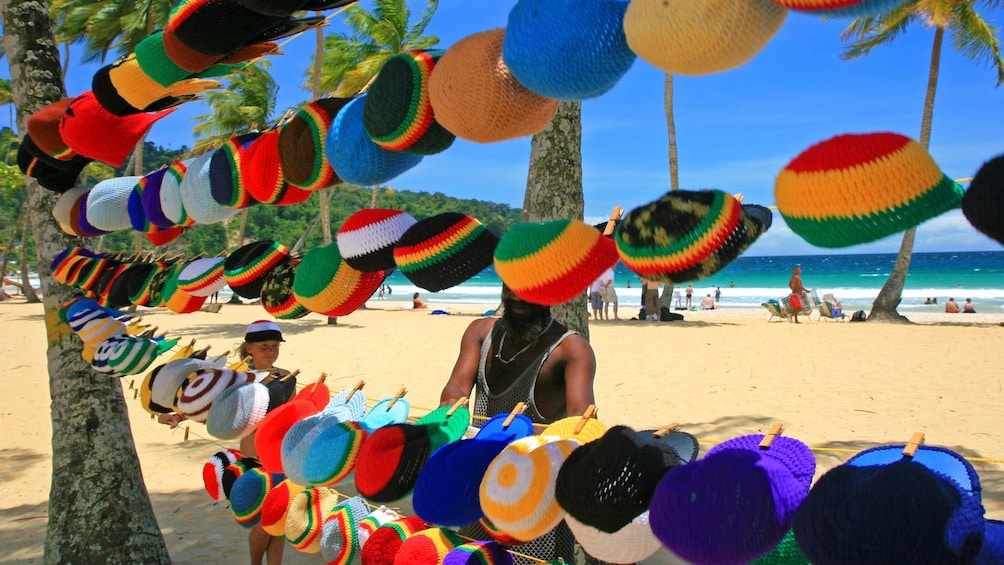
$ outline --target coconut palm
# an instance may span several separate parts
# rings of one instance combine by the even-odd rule
[[[926,149],[929,145],[935,97],[938,80],[943,40],[947,31],[954,49],[971,61],[991,64],[996,72],[996,86],[1004,84],[1004,67],[997,30],[985,20],[975,7],[991,10],[1001,7],[999,0],[919,0],[907,3],[880,16],[856,19],[842,34],[842,39],[851,42],[841,56],[847,60],[868,54],[873,48],[891,43],[912,24],[920,24],[933,30],[933,41],[930,59],[928,80],[922,116],[919,141]],[[868,320],[909,321],[897,312],[911,259],[915,236],[915,228],[905,231],[892,272],[873,303]]]

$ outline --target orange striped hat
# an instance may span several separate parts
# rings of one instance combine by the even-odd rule
[[[520,298],[531,303],[549,306],[565,303],[579,295],[607,269],[616,264],[618,257],[614,242],[593,227],[579,220],[560,219],[546,222],[531,222],[516,224],[506,232],[500,240],[494,254],[495,269],[502,281]]]
[[[325,246],[311,249],[303,257],[294,279],[293,288],[295,299],[307,309],[327,316],[345,316],[362,306],[384,280],[385,272],[364,273],[349,266],[341,257],[337,241]]]

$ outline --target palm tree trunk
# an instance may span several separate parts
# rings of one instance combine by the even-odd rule
[[[25,220],[21,237],[21,244],[19,254],[19,264],[21,272],[22,292],[28,303],[37,304],[41,302],[30,280],[30,273],[28,257],[28,241],[31,234],[29,226]]]
[[[375,185],[372,190],[370,206],[371,209],[377,207],[377,203],[381,188],[380,185]]]
[[[892,272],[874,301],[867,320],[909,322],[907,318],[898,313],[897,309],[902,299],[902,293],[912,257],[916,228],[905,231]],[[940,68],[940,58],[943,40],[944,28],[936,26],[929,67],[929,75],[924,104],[919,143],[925,148],[929,148],[935,98]]]
[[[73,289],[54,280],[49,266],[53,257],[68,246],[85,244],[81,239],[69,237],[60,230],[50,214],[57,195],[40,187],[34,179],[27,179],[26,211],[35,237],[46,333],[46,352],[51,402],[52,436],[52,471],[44,554],[44,563],[125,563],[170,564],[170,559],[147,493],[134,445],[120,381],[94,372],[82,358],[82,342],[58,314],[59,306],[73,295]],[[47,3],[41,0],[0,0],[5,50],[9,58],[12,89],[22,132],[29,114],[66,96]]]
[[[545,130],[532,137],[529,168],[521,221],[546,221],[565,218],[583,220],[584,202],[582,186],[581,130],[581,102],[561,102],[554,118]],[[585,293],[581,293],[578,297],[567,303],[551,308],[555,318],[588,340],[588,312]]]
[[[668,136],[668,153],[671,190],[675,191],[679,189],[679,182],[677,140],[675,124],[673,97],[674,93],[673,86],[673,76],[670,72],[665,75],[664,104]],[[670,283],[664,285],[658,301],[659,305],[672,309],[672,297],[675,285]]]

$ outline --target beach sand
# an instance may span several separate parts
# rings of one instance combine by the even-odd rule
[[[784,424],[784,433],[816,448],[817,476],[863,449],[884,443],[905,443],[914,432],[924,432],[928,444],[946,446],[974,459],[982,480],[987,517],[1004,519],[1004,430],[1000,425],[1004,396],[1004,378],[995,357],[1004,334],[1004,313],[971,315],[913,314],[914,325],[818,321],[816,316],[797,325],[784,322],[768,323],[765,309],[726,309],[687,313],[685,322],[657,323],[632,320],[590,322],[590,333],[598,364],[595,386],[599,419],[607,425],[624,424],[640,429],[656,428],[675,422],[701,440],[702,453],[716,442],[747,434],[764,433],[775,421]],[[440,391],[452,368],[464,328],[478,315],[494,305],[451,305],[451,316],[404,310],[393,303],[370,301],[369,306],[328,326],[319,314],[281,323],[286,339],[278,365],[300,371],[300,383],[311,383],[323,372],[333,393],[363,381],[370,405],[405,386],[415,416],[437,407]],[[49,402],[41,306],[14,301],[0,303],[0,375],[0,424],[4,438],[0,451],[0,563],[41,563],[51,466]],[[184,442],[184,426],[174,431],[153,421],[134,398],[128,382],[141,383],[142,375],[122,382],[146,484],[174,563],[246,563],[246,534],[222,503],[214,505],[202,488],[201,470],[205,459],[223,446],[237,445],[211,439],[201,424],[191,423],[191,438]],[[216,354],[236,348],[249,321],[269,318],[259,305],[225,305],[219,313],[173,314],[163,309],[142,309],[143,321]],[[320,555],[303,555],[287,547],[285,563],[324,563]],[[674,563],[673,558],[662,551],[645,563]],[[429,295],[430,309],[448,308]],[[625,303],[621,317],[638,311]]]

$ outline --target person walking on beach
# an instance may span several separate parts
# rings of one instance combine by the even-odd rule
[[[595,401],[593,386],[596,369],[595,355],[588,341],[553,318],[549,307],[522,301],[504,284],[501,293],[503,313],[501,318],[479,318],[469,324],[462,337],[459,355],[449,378],[441,393],[440,406],[451,406],[462,398],[469,398],[476,391],[473,413],[477,417],[475,424],[498,414],[509,414],[521,401],[527,404],[526,414],[534,423],[549,424],[565,417],[582,415]],[[520,548],[520,552],[542,560],[564,559],[568,563],[574,563],[574,537],[563,522],[552,531]],[[479,528],[474,526],[462,529],[462,535],[489,540],[488,534]]]
[[[609,320],[609,313],[611,304],[613,308],[614,319],[619,320],[618,311],[618,300],[614,284],[614,268],[608,268],[600,277],[600,293],[603,303],[602,316],[604,320]]]
[[[659,321],[660,315],[660,311],[658,299],[659,295],[659,289],[661,284],[657,281],[641,278],[643,297],[643,305],[645,312],[647,321]]]
[[[720,302],[721,296],[721,292],[720,287],[716,287],[716,289],[714,295],[714,299],[716,303]]]
[[[945,304],[945,313],[959,313],[960,309],[958,305],[951,296]]]
[[[791,291],[790,300],[792,311],[789,316],[789,322],[800,323],[798,320],[798,314],[802,309],[804,305],[804,294],[809,291],[804,286],[801,277],[801,267],[797,265],[793,267],[792,274],[788,284]]]
[[[589,290],[589,301],[594,320],[600,320],[603,305],[603,301],[600,292],[601,280],[600,276],[591,283]]]

